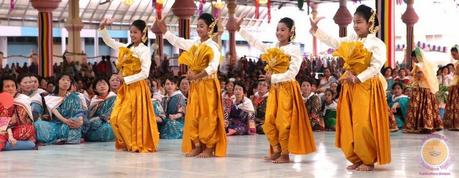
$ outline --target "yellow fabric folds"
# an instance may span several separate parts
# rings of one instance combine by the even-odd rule
[[[425,62],[421,62],[423,63],[416,63],[413,65],[413,69],[412,72],[414,75],[418,72],[422,72],[423,74],[424,75],[420,78],[415,77],[414,81],[413,82],[414,85],[417,85],[423,88],[429,88],[431,92],[431,93],[435,94],[439,89],[439,84],[438,80],[434,74],[433,73],[432,69],[433,69],[430,64],[431,63]]]
[[[187,51],[182,52],[178,59],[178,63],[181,64],[187,65],[189,69],[196,73],[198,73],[205,69],[213,58],[214,56],[212,49],[212,48],[205,44],[201,44],[199,45],[194,45]]]
[[[117,96],[110,119],[110,120],[116,139],[115,145],[117,149],[123,149],[134,152],[155,152],[159,143],[159,134],[153,110],[150,91],[145,81],[144,80],[127,85],[123,84],[119,90]],[[134,56],[128,48],[119,48],[119,59],[116,64],[123,77],[131,75],[140,72],[140,59]]]
[[[200,142],[204,146],[210,148],[215,147],[215,156],[222,157],[226,156],[226,132],[225,132],[221,90],[218,79],[213,78],[196,81],[192,81],[190,84],[190,89],[186,108],[185,123],[182,142],[182,152],[187,153],[191,152],[197,142]]]
[[[282,154],[286,154],[290,153],[297,154],[307,154],[316,151],[315,143],[309,119],[303,102],[299,85],[296,81],[288,81],[272,85],[269,92],[269,96],[267,102],[265,121],[263,129],[270,143],[272,151],[274,146],[280,145]]]
[[[381,81],[380,76],[375,76],[361,83],[343,83],[339,98],[337,110],[336,139],[336,146],[342,150],[348,160],[353,163],[362,162],[367,165],[371,165],[377,162],[382,165],[391,162],[389,118],[388,107],[386,99],[384,85],[386,81]],[[332,55],[342,57],[344,61],[344,67],[347,71],[357,75],[365,70],[370,66],[372,53],[363,47],[363,43],[358,41],[352,42],[342,42],[339,47]]]
[[[224,125],[224,121],[221,90],[219,82],[215,74],[198,80],[191,81],[188,99],[186,108],[185,123],[183,132],[182,147],[182,152],[187,153],[191,152],[195,145],[199,143],[208,148],[215,148],[214,155],[220,157],[226,156],[226,134]],[[195,45],[187,51],[183,52],[179,58],[179,64],[186,64],[193,72],[198,73],[206,68],[214,57],[214,53],[210,47],[204,44]]]
[[[117,69],[119,69],[121,74],[123,77],[126,76],[132,75],[140,72],[141,70],[141,63],[138,57],[133,55],[132,51],[127,48],[123,47],[121,48],[119,48],[119,57],[117,61],[116,60],[116,65]]]
[[[290,57],[286,54],[279,48],[271,48],[269,49],[268,49],[266,53],[265,53],[261,56],[261,60],[267,62],[267,63],[264,69],[265,71],[275,73],[273,74],[283,73],[288,70],[289,65],[290,61]]]
[[[358,74],[365,70],[369,65],[371,61],[372,55],[372,53],[365,48],[364,47],[363,43],[358,41],[354,41],[350,42],[342,42],[337,50],[333,52],[333,56],[340,57],[342,58],[344,62],[344,66],[343,67],[345,70],[353,72],[354,74]]]

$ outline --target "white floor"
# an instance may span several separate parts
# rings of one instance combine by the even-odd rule
[[[459,132],[442,131],[438,134],[442,134],[449,138],[447,142],[452,160],[452,164],[448,170],[443,170],[450,175],[431,176],[419,175],[426,171],[422,166],[420,152],[423,141],[428,135],[404,134],[400,132],[391,135],[392,154],[392,163],[386,166],[377,166],[375,172],[354,172],[345,170],[347,163],[342,154],[334,145],[335,132],[315,132],[315,136],[318,152],[305,156],[292,156],[294,163],[278,165],[266,162],[261,158],[267,154],[267,142],[264,135],[228,137],[228,154],[226,158],[214,158],[208,159],[186,158],[180,153],[181,140],[161,140],[159,152],[144,154],[114,151],[114,143],[87,143],[79,145],[56,145],[40,147],[38,151],[22,151],[0,152],[0,178],[12,177],[16,178],[29,177],[112,177],[145,177],[198,178],[233,177],[237,178],[246,177],[277,177],[281,178],[288,177],[315,177],[320,178],[337,177],[341,178],[350,177],[369,177],[373,178],[406,177],[420,178],[425,177],[459,177],[458,163],[459,141]]]

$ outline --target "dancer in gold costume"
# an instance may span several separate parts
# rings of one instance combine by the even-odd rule
[[[318,28],[317,23],[323,18],[311,19],[311,32],[321,41],[332,47],[337,49],[333,55],[343,58],[345,72],[339,80],[343,84],[340,94],[337,109],[336,138],[336,146],[342,150],[347,160],[353,163],[346,169],[361,171],[372,171],[376,162],[380,165],[390,163],[391,157],[389,130],[389,115],[385,92],[387,85],[384,78],[380,73],[380,71],[386,61],[386,48],[384,43],[375,36],[379,23],[374,10],[369,7],[364,5],[360,5],[355,12],[353,17],[354,29],[357,35],[353,34],[343,38],[334,38],[326,34]]]
[[[193,157],[206,158],[216,156],[221,157],[226,156],[226,134],[224,125],[224,121],[221,90],[219,81],[217,76],[219,63],[221,59],[221,55],[218,44],[211,39],[217,32],[217,22],[211,14],[204,13],[198,17],[197,26],[197,32],[200,38],[198,41],[182,39],[176,36],[167,30],[166,26],[162,20],[157,21],[161,31],[166,34],[164,36],[173,46],[186,50],[179,56],[178,63],[188,65],[188,70],[187,77],[190,82],[190,87],[186,109],[184,130],[182,144],[182,152],[188,157]]]
[[[130,28],[130,35],[132,43],[128,45],[113,40],[109,35],[105,27],[111,24],[110,20],[106,19],[100,24],[99,32],[106,44],[112,48],[119,51],[119,55],[116,64],[122,79],[124,81],[121,87],[117,92],[117,96],[111,116],[110,120],[116,139],[115,147],[119,150],[124,150],[134,152],[156,152],[159,142],[159,134],[152,104],[150,91],[145,80],[148,78],[151,62],[151,54],[147,44],[147,40],[148,29],[145,22],[141,20],[137,20],[133,22]]]

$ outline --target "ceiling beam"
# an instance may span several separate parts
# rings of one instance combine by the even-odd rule
[[[60,14],[58,18],[58,20],[62,20],[64,12],[66,11],[66,7],[67,9],[69,5],[69,1],[67,1],[67,2]]]
[[[128,21],[129,22],[131,22],[133,17],[134,17],[139,7],[143,0],[140,0],[137,6],[131,15]],[[148,7],[150,0],[148,0],[148,3],[146,7]],[[144,10],[145,12],[145,9]]]
[[[105,14],[106,15],[108,10],[109,10],[111,6],[113,1],[110,1],[102,16],[100,17],[103,18],[99,20],[101,21],[105,18]]]
[[[24,19],[27,13],[31,3],[30,0],[27,5],[26,9],[25,9],[23,14],[22,17]],[[22,24],[24,24],[24,21],[22,21]]]
[[[94,9],[92,14],[90,18],[90,21],[93,21],[93,18],[98,9],[99,5],[97,2],[95,9]],[[92,3],[91,2],[90,0],[88,4]]]
[[[125,18],[129,11],[130,7],[131,6],[129,6],[123,15],[121,19],[118,20],[117,18],[117,20],[122,22]]]
[[[113,19],[118,11],[122,3],[121,1],[118,1],[118,6],[117,7],[113,13],[111,17],[111,19]]]
[[[143,18],[148,9],[151,5],[152,1],[150,0],[148,0],[148,3],[143,12],[141,13],[140,18]],[[148,24],[148,21],[145,22]]]
[[[87,10],[89,6],[90,2],[89,0],[87,4],[86,5],[86,6],[81,13],[82,18],[83,16]]]

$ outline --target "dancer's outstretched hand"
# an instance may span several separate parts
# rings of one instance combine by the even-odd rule
[[[110,26],[112,23],[113,22],[112,19],[106,18],[105,19],[101,21],[99,28],[99,29],[103,29],[107,26]]]
[[[310,32],[315,33],[317,31],[318,27],[317,23],[318,24],[320,20],[324,19],[326,17],[318,17],[314,19],[311,17],[310,19],[311,27]]]
[[[167,31],[167,27],[164,21],[164,17],[163,19],[156,19],[155,22],[156,27],[159,29],[162,34],[166,33]]]

